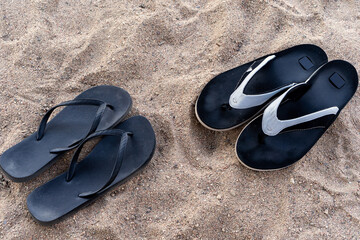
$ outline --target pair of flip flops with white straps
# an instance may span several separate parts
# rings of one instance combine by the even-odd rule
[[[249,168],[256,170],[277,170],[291,165],[299,160],[308,152],[331,125],[355,93],[358,85],[358,78],[356,69],[348,62],[340,60],[329,61],[326,54],[319,46],[309,45],[300,45],[266,56],[223,73],[212,79],[204,88],[198,98],[195,108],[197,118],[207,128],[217,131],[224,131],[245,125],[236,142],[236,152],[240,162]]]

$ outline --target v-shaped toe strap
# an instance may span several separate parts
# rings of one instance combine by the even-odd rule
[[[101,192],[105,189],[114,181],[118,174],[120,170],[122,165],[127,144],[129,137],[133,134],[119,129],[112,129],[110,130],[99,131],[90,135],[80,143],[77,149],[74,154],[69,167],[66,178],[67,181],[71,181],[71,180],[76,172],[76,167],[79,155],[85,143],[94,138],[102,136],[121,136],[121,140],[119,142],[119,146],[118,150],[112,171],[107,181],[103,186],[96,190],[83,193],[79,194],[79,197],[91,197]]]
[[[283,100],[288,94],[291,91],[298,87],[306,85],[308,83],[301,83],[289,89],[270,104],[265,110],[263,114],[262,123],[262,129],[265,134],[269,136],[275,136],[285,129],[304,123],[308,122],[330,115],[336,115],[340,109],[335,106],[324,109],[296,118],[285,120],[280,120],[277,115],[278,109]]]
[[[280,92],[295,85],[295,82],[281,87],[269,92],[261,94],[250,95],[244,94],[244,90],[255,74],[260,70],[268,63],[276,57],[275,55],[271,55],[262,60],[259,64],[256,60],[244,74],[241,78],[245,77],[245,79],[238,85],[236,89],[231,95],[229,100],[229,104],[232,108],[239,109],[244,109],[253,107],[261,105],[268,101],[271,98]]]
[[[106,107],[113,109],[113,107],[109,104],[105,102],[99,100],[93,99],[74,99],[76,100],[67,101],[59,104],[53,107],[49,110],[47,112],[42,119],[39,126],[37,133],[37,140],[40,141],[43,137],[44,136],[47,123],[52,113],[56,108],[64,106],[87,105],[92,105],[99,106],[91,126],[88,132],[84,137],[85,137],[94,132],[97,128],[102,118],[105,111]],[[67,147],[65,148],[54,149],[49,152],[53,153],[57,153],[67,151],[76,148],[81,141],[81,140],[78,141],[73,143]]]

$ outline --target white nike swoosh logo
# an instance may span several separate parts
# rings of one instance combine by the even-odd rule
[[[265,110],[263,114],[262,123],[262,129],[265,134],[269,136],[274,136],[278,134],[283,130],[290,127],[303,123],[307,122],[329,115],[334,115],[338,113],[339,109],[338,107],[332,107],[328,108],[312,113],[297,118],[286,120],[279,120],[277,116],[278,109],[282,101],[289,91],[295,87],[307,83],[301,83],[289,89],[270,104]]]
[[[295,85],[295,83],[292,83],[288,85],[267,93],[254,95],[248,95],[244,93],[244,90],[246,86],[255,74],[270,61],[276,57],[275,55],[272,55],[267,57],[254,69],[249,68],[247,71],[251,71],[242,82],[239,86],[231,95],[229,100],[229,104],[232,108],[239,109],[244,109],[253,107],[258,106],[263,104],[280,92]]]

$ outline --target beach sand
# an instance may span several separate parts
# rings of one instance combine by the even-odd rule
[[[43,226],[35,222],[26,208],[26,198],[31,191],[66,170],[72,153],[67,154],[53,166],[36,178],[26,183],[13,183],[0,174],[0,239],[249,239],[360,239],[360,95],[359,90],[335,122],[306,156],[294,166],[276,172],[255,172],[244,167],[238,162],[233,146],[242,127],[226,132],[215,132],[205,129],[197,120],[194,113],[194,103],[204,85],[217,74],[257,58],[298,44],[309,43],[318,45],[326,51],[330,59],[345,59],[360,70],[360,2],[356,0],[343,1],[277,0],[268,1],[200,0],[117,1],[35,0],[31,1],[0,1],[0,154],[36,130],[42,116],[49,107],[66,100],[70,100],[89,87],[106,84],[125,88],[131,95],[134,103],[130,116],[139,114],[147,117],[153,125],[157,136],[157,149],[152,161],[144,171],[123,185],[115,188],[90,205],[53,226]]]

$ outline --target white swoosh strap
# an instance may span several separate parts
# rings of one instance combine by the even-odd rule
[[[262,129],[265,134],[269,136],[275,136],[283,130],[289,127],[314,120],[328,115],[334,115],[338,113],[339,109],[338,107],[332,107],[328,108],[296,118],[287,120],[278,120],[277,114],[279,106],[284,98],[291,89],[305,83],[301,83],[289,89],[275,100],[265,109],[262,120]]]
[[[267,101],[272,97],[278,93],[286,89],[295,85],[295,83],[292,83],[288,85],[267,93],[254,95],[248,95],[244,93],[244,90],[246,86],[255,74],[263,67],[269,62],[277,56],[273,55],[272,55],[267,57],[254,69],[253,70],[251,66],[246,72],[250,72],[235,91],[231,94],[229,101],[229,105],[233,108],[238,109],[244,109],[253,107],[261,105]]]

